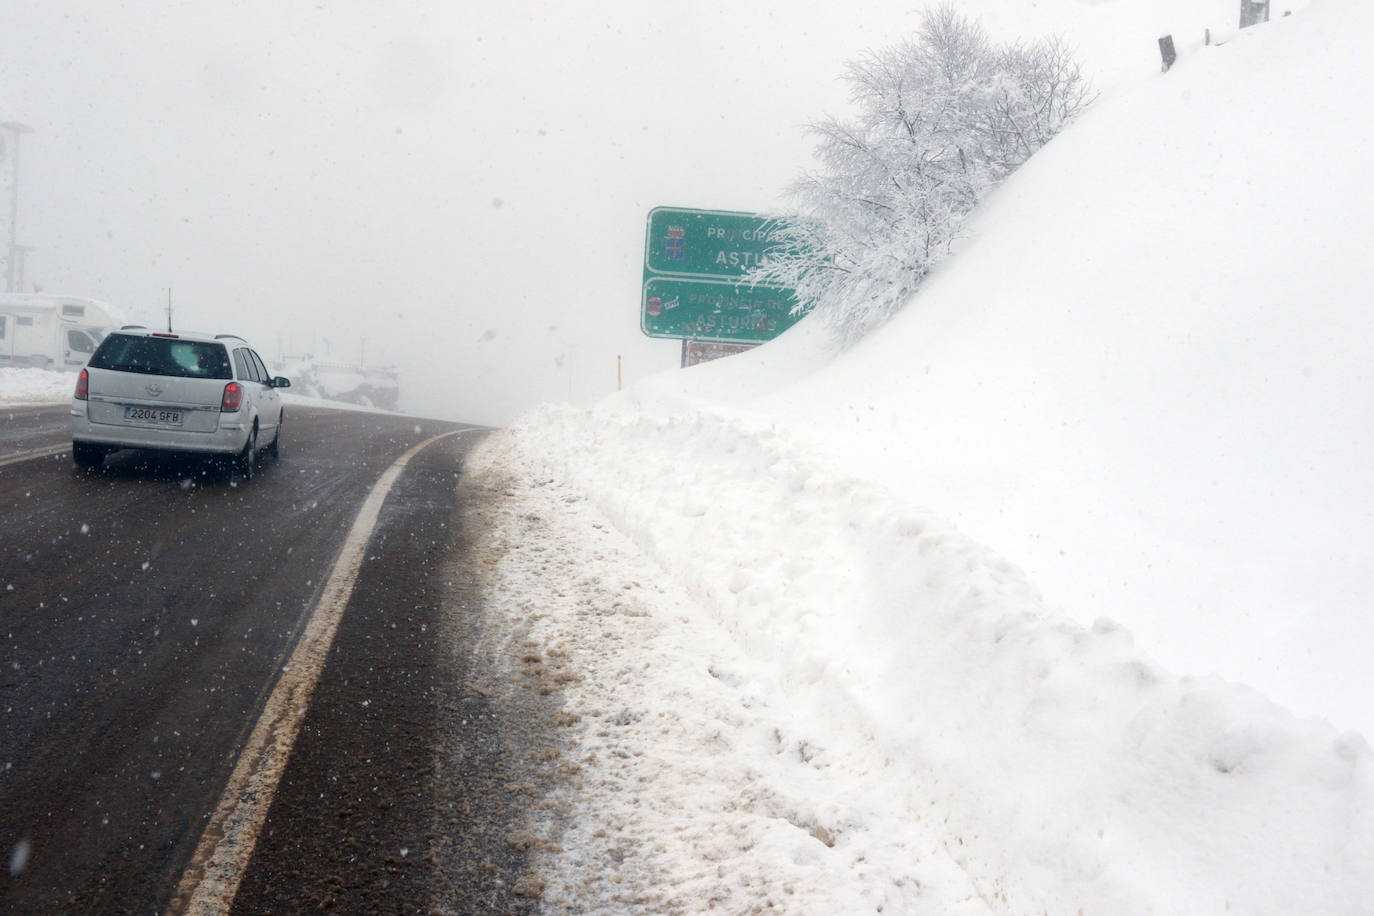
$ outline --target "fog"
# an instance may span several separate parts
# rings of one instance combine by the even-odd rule
[[[679,344],[643,337],[637,321],[645,217],[657,205],[761,211],[784,203],[786,186],[811,164],[806,122],[848,108],[841,74],[848,60],[913,28],[920,12],[904,0],[856,5],[706,2],[688,4],[507,2],[382,5],[362,2],[130,3],[9,0],[0,34],[0,118],[33,128],[21,138],[18,241],[27,247],[24,290],[86,296],[114,303],[140,323],[165,323],[169,294],[176,327],[242,333],[270,357],[302,355],[400,366],[403,408],[444,418],[499,424],[538,401],[592,402],[617,387],[617,356],[627,382],[678,365]]]

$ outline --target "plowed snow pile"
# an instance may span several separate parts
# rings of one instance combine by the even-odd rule
[[[570,745],[579,764],[559,853],[546,852],[545,904],[552,912],[1368,913],[1374,900],[1374,123],[1351,103],[1374,79],[1366,52],[1374,11],[1351,0],[1300,4],[1294,15],[1201,48],[1202,27],[1234,20],[1232,4],[1039,3],[1034,15],[1083,42],[1094,25],[1119,30],[1149,11],[1203,10],[1176,27],[1183,59],[1169,74],[1132,57],[1100,83],[1109,92],[992,197],[968,240],[889,326],[844,354],[807,322],[772,345],[691,371],[659,376],[586,412],[552,407],[529,413],[474,460],[517,470],[504,535],[516,542],[534,518],[558,549],[534,555],[536,540],[510,553],[493,597],[583,676],[562,690]]]

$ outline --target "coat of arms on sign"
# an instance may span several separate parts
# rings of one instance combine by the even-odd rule
[[[668,235],[665,241],[665,256],[668,260],[677,261],[683,260],[685,251],[685,228],[678,226],[669,226],[667,230]]]

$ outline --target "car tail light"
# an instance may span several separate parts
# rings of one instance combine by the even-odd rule
[[[225,385],[223,393],[221,407],[221,412],[234,412],[239,410],[242,404],[244,388],[236,382],[231,382]]]
[[[88,400],[88,392],[89,378],[87,369],[82,369],[77,380],[74,395],[75,399]]]

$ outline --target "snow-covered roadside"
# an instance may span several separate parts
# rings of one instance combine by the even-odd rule
[[[570,778],[553,800],[560,817],[544,824],[546,850],[533,867],[542,876],[545,911],[578,913],[839,912],[923,910],[950,914],[991,912],[975,888],[922,821],[885,806],[883,773],[870,773],[843,748],[827,748],[787,704],[775,706],[775,688],[756,679],[752,663],[710,613],[572,488],[529,473],[518,442],[505,431],[491,434],[468,459],[466,475],[501,475],[506,495],[488,535],[502,545],[484,596],[494,619],[523,647],[515,654],[558,690],[563,706],[556,722],[565,729],[564,768]]]
[[[77,376],[73,373],[31,368],[20,368],[6,367],[0,369],[0,405],[21,405],[32,406],[67,403],[71,398]]]
[[[1374,895],[1374,775],[1367,743],[1314,720],[1297,720],[1250,690],[1213,680],[1180,679],[1154,666],[1110,620],[1087,629],[1049,614],[1021,573],[944,522],[822,466],[768,427],[702,413],[663,420],[548,407],[482,446],[472,467],[501,463],[520,474],[504,524],[513,549],[501,563],[490,600],[575,677],[562,685],[572,758],[580,767],[558,853],[542,864],[551,910],[670,912],[726,911],[843,912],[1364,912]]]
[[[29,406],[60,405],[70,402],[76,378],[75,373],[31,368],[8,368],[0,368],[0,405]],[[365,412],[396,414],[396,411],[281,391],[281,398],[286,405],[306,406]]]

